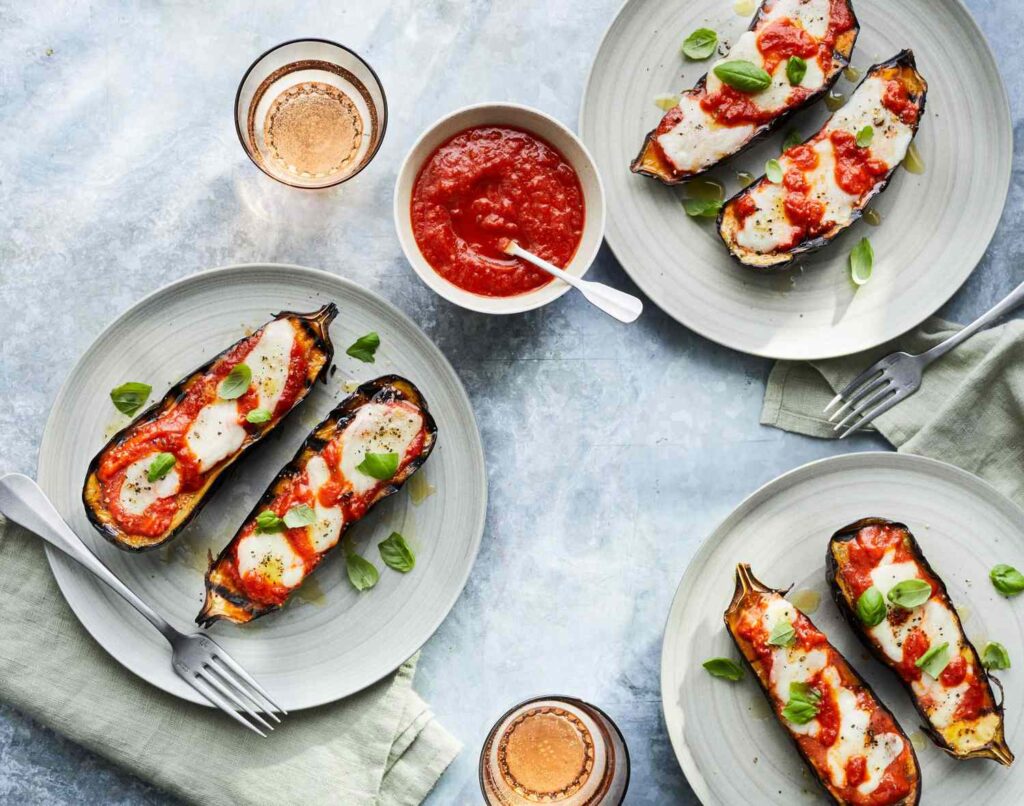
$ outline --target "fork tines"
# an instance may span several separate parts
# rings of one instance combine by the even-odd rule
[[[834,423],[833,431],[839,431],[839,438],[843,439],[865,427],[877,417],[891,408],[914,391],[916,387],[909,389],[896,382],[889,370],[898,358],[895,354],[884,358],[857,376],[833,398],[823,411],[827,414],[842,401],[842,405],[831,412],[827,422]]]

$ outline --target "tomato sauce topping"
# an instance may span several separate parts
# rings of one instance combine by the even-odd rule
[[[870,574],[883,558],[888,550],[893,550],[893,563],[907,562],[914,559],[903,538],[904,531],[892,524],[870,525],[859,530],[855,538],[847,541],[847,560],[840,570],[843,577],[851,589],[855,598],[859,596],[873,584]]]
[[[318,504],[324,508],[341,507],[343,524],[349,524],[363,517],[380,489],[391,482],[386,479],[358,495],[353,491],[351,482],[340,470],[343,432],[334,436],[317,454],[323,459],[330,476],[314,494],[309,484],[308,472],[304,471],[293,478],[275,497],[266,508],[281,518],[295,505],[304,504],[312,508]],[[238,535],[234,555],[224,569],[237,588],[254,602],[281,606],[294,589],[275,582],[257,573],[250,573],[243,576],[239,573],[237,553],[244,539],[256,531],[256,524],[254,519]],[[314,570],[326,552],[319,552],[311,542],[307,526],[284,528],[281,532],[303,563],[303,578]],[[409,445],[396,470],[396,475],[422,454],[426,433],[422,428]],[[406,406],[410,404],[395,402],[389,405]]]
[[[179,493],[195,492],[203,486],[208,474],[200,471],[198,461],[185,441],[187,432],[202,409],[216,400],[219,385],[235,366],[243,362],[259,341],[261,330],[231,348],[209,371],[189,384],[177,404],[163,415],[134,427],[123,441],[105,452],[97,468],[97,477],[101,485],[104,505],[120,528],[130,534],[155,537],[167,530],[178,510],[178,495],[157,499],[139,514],[130,513],[120,505],[120,495],[129,467],[137,461],[158,452],[166,452],[175,455],[174,470],[180,478]],[[289,372],[285,387],[273,413],[276,418],[291,408],[305,384],[308,362],[307,354],[299,339],[294,339],[290,359]],[[258,393],[253,386],[236,401],[240,425],[253,432],[260,426],[247,423],[246,414],[258,405]]]
[[[837,130],[830,134],[836,161],[835,176],[837,184],[845,191],[854,196],[860,196],[868,192],[889,169],[885,162],[872,157],[869,149],[857,146],[855,135],[847,131]]]
[[[502,249],[509,239],[563,269],[572,259],[581,241],[585,218],[585,201],[578,176],[563,155],[547,142],[529,132],[502,126],[482,126],[464,130],[441,145],[425,162],[418,175],[412,192],[411,217],[414,237],[424,258],[440,276],[462,289],[479,295],[503,297],[525,293],[550,283],[554,278],[519,258],[508,256]]]
[[[763,57],[763,69],[770,74],[774,73],[779,64],[793,56],[801,57],[807,59],[818,56],[819,42],[803,28],[797,25],[791,19],[786,18],[770,23],[757,34],[757,46]]]
[[[889,80],[883,93],[882,102],[885,107],[907,125],[912,125],[917,122],[919,112],[917,104],[912,101],[906,88],[903,83],[897,80]]]

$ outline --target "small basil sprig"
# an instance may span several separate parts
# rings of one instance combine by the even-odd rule
[[[866,148],[871,145],[873,139],[874,131],[872,125],[867,125],[858,131],[855,138],[856,145],[861,148]]]
[[[309,506],[305,504],[296,504],[289,508],[283,519],[284,524],[289,528],[296,528],[311,525],[316,522],[316,515],[314,510]]]
[[[1012,566],[1004,564],[998,564],[991,569],[990,576],[993,585],[1000,594],[1007,597],[1015,596],[1024,591],[1024,575]]]
[[[851,278],[855,284],[859,286],[863,285],[870,279],[872,271],[874,254],[869,239],[865,237],[860,240],[853,248],[850,253],[849,259]]]
[[[236,399],[245,394],[249,387],[252,376],[251,368],[246,363],[239,363],[233,367],[221,383],[218,390],[218,394],[222,399],[229,400]]]
[[[114,406],[121,412],[129,416],[133,415],[144,405],[152,390],[150,385],[139,382],[126,382],[111,390],[110,396]]]
[[[368,363],[375,363],[375,353],[380,344],[380,336],[375,332],[371,332],[360,337],[346,350],[346,354],[363,362]]]
[[[802,135],[797,130],[790,130],[787,134],[782,144],[782,151],[784,152],[797,145],[800,145],[803,141]]]
[[[934,679],[938,679],[942,672],[948,664],[950,659],[949,645],[947,641],[931,647],[919,658],[915,662],[915,666],[925,672]]]
[[[981,661],[983,666],[987,669],[991,669],[1002,670],[1011,668],[1011,664],[1008,652],[1004,646],[997,642],[989,642],[983,649]]]
[[[393,477],[399,464],[399,455],[395,453],[371,453],[367,452],[361,463],[355,468],[363,473],[379,480],[387,480]]]
[[[751,93],[762,91],[771,85],[771,76],[761,68],[749,61],[743,60],[736,60],[722,63],[716,66],[713,71],[720,80],[727,85],[742,92]]]
[[[883,596],[877,587],[871,586],[861,594],[856,603],[857,614],[862,623],[868,627],[873,627],[881,623],[886,617],[887,609]]]
[[[346,555],[346,568],[348,577],[352,585],[359,591],[366,590],[376,585],[379,579],[379,572],[373,564],[353,551],[348,551]]]
[[[256,424],[260,424],[268,422],[272,419],[272,412],[266,409],[257,408],[249,411],[246,416],[247,423]]]
[[[722,200],[708,199],[694,199],[688,198],[683,201],[684,210],[690,217],[703,217],[712,218],[716,217],[723,204]]]
[[[173,454],[166,452],[159,452],[154,458],[147,471],[147,478],[150,483],[156,482],[166,476],[176,463],[176,458]]]
[[[780,162],[776,159],[769,159],[765,165],[765,174],[769,181],[775,184],[781,183],[783,179],[783,171]]]
[[[681,50],[686,57],[693,60],[704,60],[711,56],[717,46],[718,40],[717,34],[714,30],[706,28],[699,28],[691,33],[683,42]]]
[[[256,518],[256,528],[258,532],[272,532],[279,531],[282,527],[284,523],[283,519],[271,510],[260,511]]]
[[[788,60],[786,70],[786,75],[788,80],[791,85],[796,86],[800,84],[806,75],[807,69],[807,63],[803,58],[796,56],[791,56]]]
[[[932,591],[931,585],[927,581],[917,578],[900,581],[890,589],[887,596],[888,600],[898,607],[909,610],[924,604],[931,597]]]
[[[743,678],[744,672],[741,666],[731,659],[722,657],[716,657],[705,661],[702,665],[712,676],[725,679],[732,681],[738,681]]]
[[[788,720],[796,724],[805,724],[818,715],[821,696],[817,690],[802,682],[790,682],[789,699],[782,712],[783,716]]]
[[[796,635],[794,627],[791,621],[783,618],[776,622],[772,628],[767,641],[768,644],[783,647],[789,646],[794,642]]]
[[[402,573],[407,573],[412,570],[415,565],[415,556],[402,535],[397,532],[392,532],[386,539],[378,544],[379,549],[382,559],[387,566]]]

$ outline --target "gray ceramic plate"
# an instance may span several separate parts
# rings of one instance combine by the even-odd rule
[[[723,624],[723,614],[733,594],[735,564],[748,561],[759,580],[775,588],[794,587],[788,598],[795,599],[889,706],[915,745],[922,767],[923,803],[962,806],[966,803],[1024,803],[1024,768],[1018,763],[1008,769],[984,760],[957,762],[940,751],[919,731],[920,719],[892,674],[869,656],[840,616],[827,591],[824,560],[828,540],[836,530],[862,517],[881,516],[908,524],[929,560],[945,581],[969,638],[980,648],[990,639],[1006,645],[1015,667],[999,675],[1005,687],[1007,741],[1018,753],[1024,746],[1024,652],[1024,609],[996,593],[986,576],[993,565],[1006,562],[1024,568],[1024,512],[984,482],[960,469],[927,458],[891,453],[857,453],[810,463],[779,477],[750,496],[707,538],[683,576],[667,621],[662,657],[662,700],[669,736],[687,779],[704,804],[784,804],[824,802],[825,796],[807,771],[783,729],[773,717],[750,672],[736,685],[710,676],[700,664],[715,655],[740,658]]]
[[[38,480],[68,522],[112,570],[180,630],[191,630],[203,599],[207,549],[216,554],[225,545],[274,475],[294,454],[306,434],[358,382],[396,371],[420,387],[439,426],[438,444],[431,457],[400,493],[384,501],[350,532],[358,548],[382,570],[379,585],[360,595],[349,584],[340,552],[328,557],[283,610],[242,627],[221,622],[209,632],[262,682],[280,704],[291,711],[340,699],[380,679],[410,657],[436,630],[462,590],[480,545],[486,507],[486,475],[481,444],[469,401],[452,367],[421,330],[391,304],[345,279],[315,270],[285,265],[246,265],[211,270],[177,282],[145,298],[111,324],[80,359],[55,401],[40,448]],[[126,380],[150,382],[156,400],[176,381],[280,310],[309,311],[333,300],[341,310],[331,329],[338,372],[309,396],[272,435],[241,460],[197,519],[170,546],[142,554],[124,553],[101,538],[86,521],[80,496],[88,462],[112,433],[130,420],[112,407],[108,390]],[[57,551],[48,551],[50,564],[64,596],[85,627],[106,650],[131,671],[167,692],[198,702],[197,694],[173,673],[165,640],[112,592]],[[405,576],[383,566],[376,545],[394,529],[402,533],[417,552],[416,568]],[[374,365],[346,357],[345,350],[355,339],[373,329],[382,337]]]
[[[863,69],[910,47],[929,86],[926,112],[916,142],[927,168],[922,176],[898,170],[888,190],[872,205],[883,219],[877,228],[860,221],[826,248],[801,260],[798,268],[776,275],[759,275],[733,262],[717,236],[713,220],[687,218],[679,204],[683,191],[631,173],[628,168],[645,135],[662,118],[653,98],[692,86],[712,62],[686,62],[679,53],[682,40],[697,27],[712,27],[730,44],[748,25],[752,12],[740,17],[729,0],[628,0],[610,27],[596,55],[580,115],[580,131],[601,172],[608,201],[606,238],[618,259],[640,288],[672,317],[710,339],[743,352],[775,358],[808,359],[846,355],[880,344],[916,326],[952,296],[980,260],[999,221],[1011,175],[1012,133],[1007,98],[996,64],[980,30],[958,0],[855,0],[861,31],[851,63]],[[730,195],[738,190],[737,170],[761,175],[766,159],[776,156],[790,127],[809,137],[830,114],[821,102],[783,125],[781,130],[713,172]],[[876,257],[872,279],[858,291],[848,278],[848,251],[864,235],[871,239]],[[836,89],[847,94],[856,85],[842,78]]]

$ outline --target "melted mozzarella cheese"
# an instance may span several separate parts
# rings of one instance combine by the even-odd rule
[[[738,151],[752,135],[755,127],[751,124],[732,126],[719,125],[701,106],[699,100],[693,93],[683,95],[678,106],[682,111],[682,120],[671,130],[658,136],[658,142],[663,152],[676,169],[682,171],[700,170],[717,162],[727,155]]]
[[[882,98],[889,81],[879,76],[870,76],[859,86],[844,106],[836,112],[827,124],[827,131],[845,131],[855,135],[866,126],[872,126],[873,134],[869,148],[872,157],[891,167],[903,161],[914,134],[913,128],[902,121],[883,105]]]
[[[779,244],[791,242],[794,236],[794,226],[789,222],[784,209],[785,189],[780,185],[764,181],[751,190],[751,195],[758,209],[744,219],[742,227],[738,230],[735,237],[738,244],[753,251],[761,253],[769,252],[777,248]]]
[[[199,462],[199,471],[205,472],[238,450],[246,438],[246,431],[240,423],[239,412],[235,400],[219,400],[201,409],[186,434],[186,443]]]
[[[343,433],[340,467],[342,473],[357,494],[364,493],[379,484],[379,480],[357,469],[367,453],[397,453],[401,460],[422,428],[423,420],[421,413],[416,409],[402,405],[371,403],[362,407]]]
[[[813,147],[818,157],[818,164],[805,175],[811,189],[809,194],[810,198],[825,204],[824,220],[833,222],[840,226],[848,224],[851,220],[859,198],[844,191],[835,180],[836,160],[831,142],[827,139],[816,142]],[[783,156],[780,160],[784,171],[792,166],[792,162]]]
[[[766,13],[767,18],[771,20],[789,18],[800,23],[809,34],[817,39],[823,38],[827,33],[830,20],[830,0],[777,0],[771,8]]]
[[[935,727],[942,729],[949,726],[954,720],[956,711],[970,684],[967,679],[956,686],[947,688],[938,680],[933,679],[926,673],[922,673],[920,678],[912,682],[912,688],[916,696],[928,698],[933,704],[927,711],[929,719]]]
[[[152,504],[158,500],[176,495],[180,488],[180,478],[177,470],[173,468],[162,478],[154,482],[148,481],[148,470],[157,454],[153,453],[133,463],[128,467],[118,495],[120,508],[131,515],[140,515]]]
[[[890,548],[884,554],[880,562],[870,573],[873,585],[877,588],[884,598],[888,597],[889,592],[897,583],[918,577],[918,569],[916,563],[909,561],[898,563],[893,562],[895,554],[894,550]]]
[[[312,457],[306,467],[308,483],[314,498],[314,510],[316,519],[314,523],[306,527],[311,545],[319,553],[326,551],[338,543],[344,521],[343,511],[340,506],[325,507],[320,504],[316,494],[330,477],[330,471],[324,459],[320,455]]]
[[[252,372],[252,383],[256,388],[259,398],[257,407],[273,412],[284,391],[289,374],[291,354],[294,340],[294,328],[289,320],[284,319],[271,322],[264,329],[258,341],[244,360]]]
[[[301,582],[305,573],[305,566],[303,560],[294,550],[285,535],[281,533],[261,533],[255,532],[240,540],[237,549],[237,566],[241,577],[255,575],[269,583],[292,589]]]

